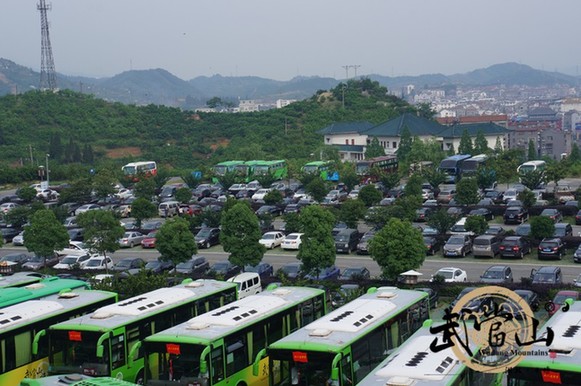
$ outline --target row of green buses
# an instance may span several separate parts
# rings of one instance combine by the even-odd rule
[[[213,168],[213,182],[219,182],[220,178],[228,173],[236,173],[239,178],[240,182],[249,182],[260,176],[269,176],[276,180],[281,180],[288,177],[288,168],[285,160],[275,160],[269,161],[261,160],[239,161],[226,161],[216,164]]]
[[[55,276],[44,278],[29,277],[24,275],[19,275],[15,274],[12,280],[9,276],[1,278],[5,286],[0,288],[0,309],[23,302],[30,300],[42,298],[50,295],[57,294],[64,290],[70,290],[83,288],[90,289],[90,285],[87,282],[80,280],[59,278]]]
[[[35,379],[27,378],[20,382],[20,386],[61,386],[65,385],[72,386],[134,386],[137,384],[114,378],[108,377],[100,377],[98,378],[87,376],[80,374],[64,374],[66,375],[51,376]]]
[[[117,301],[117,294],[111,292],[90,290],[83,288],[77,288],[73,290],[65,289],[58,293],[27,301],[5,307],[0,310],[0,385],[7,386],[17,386],[23,378],[34,378],[47,375],[48,371],[48,344],[46,334],[47,329],[52,325],[88,313]]]
[[[38,282],[44,277],[40,274],[29,272],[17,272],[10,275],[0,275],[0,291],[5,288],[17,287],[21,287]]]

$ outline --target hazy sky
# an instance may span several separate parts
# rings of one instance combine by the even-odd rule
[[[185,81],[201,75],[245,76],[250,75],[286,81],[295,76],[329,76],[342,80],[347,75],[343,66],[358,64],[357,75],[376,74],[393,76],[438,73],[448,74],[462,73],[500,63],[515,62],[550,71],[579,74],[581,63],[579,20],[581,16],[581,0],[289,0],[46,0],[53,5],[48,15],[56,71],[63,74],[109,77],[130,69],[164,68]],[[40,71],[40,15],[36,8],[37,0],[2,0],[0,4],[0,57]],[[348,76],[355,75],[352,67]]]

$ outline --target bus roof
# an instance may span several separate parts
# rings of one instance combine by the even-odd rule
[[[391,384],[390,380],[397,378],[401,383],[396,383],[404,385],[425,386],[439,384],[445,385],[454,384],[454,380],[459,376],[466,367],[456,356],[451,346],[434,353],[429,347],[437,336],[430,332],[431,320],[427,320],[422,327],[409,338],[375,369],[358,384],[359,386],[382,385]],[[474,353],[476,349],[475,342],[469,342]]]
[[[472,157],[471,155],[463,154],[460,154],[456,155],[450,156],[444,159],[445,162],[445,160],[458,161],[462,161],[468,159]]]
[[[521,166],[534,166],[545,165],[546,163],[546,161],[542,160],[529,160],[531,161],[527,161],[521,164]]]
[[[178,341],[186,343],[200,343],[207,344],[240,328],[253,321],[262,319],[287,308],[293,306],[313,297],[324,294],[324,290],[308,287],[279,287],[272,290],[268,290],[255,294],[193,318],[188,321],[146,338],[146,341]]]
[[[84,288],[89,289],[90,285],[85,281],[70,279],[62,279],[58,277],[49,277],[36,282],[35,282],[23,287],[16,287],[0,288],[0,308],[26,301],[45,297],[50,295],[59,293],[61,291],[71,289]]]
[[[256,160],[257,164],[264,165],[273,165],[281,163],[286,163],[286,160],[271,160],[269,161],[257,161]]]
[[[331,161],[312,161],[305,164],[303,165],[306,166],[325,166],[333,162]]]
[[[95,378],[90,376],[79,374],[67,374],[63,375],[56,375],[35,379],[29,379],[27,378],[21,381],[20,386],[57,386],[61,385],[80,386],[133,386],[136,384],[124,380],[110,377],[101,377]]]
[[[335,352],[347,346],[359,337],[366,334],[369,330],[399,314],[407,306],[413,304],[427,297],[426,292],[399,289],[395,287],[381,287],[370,290],[365,294],[291,334],[272,344],[268,347],[277,349],[311,348],[317,351]]]
[[[244,161],[239,161],[233,160],[235,161],[225,161],[217,163],[215,166],[234,166],[242,164],[244,164]]]
[[[12,275],[6,276],[0,275],[0,288],[17,287],[25,286],[42,280],[42,275],[35,272],[17,272]]]
[[[62,313],[82,307],[88,304],[95,303],[109,299],[113,302],[117,299],[117,294],[113,292],[81,289],[73,291],[63,291],[62,293],[51,295],[41,299],[31,300],[3,308],[0,314],[0,334],[22,327],[36,321],[41,320],[58,315]]]
[[[123,166],[126,167],[135,167],[150,164],[154,164],[157,162],[153,161],[138,161],[136,162],[132,162],[125,165]]]
[[[204,297],[232,287],[236,288],[237,284],[207,279],[201,279],[194,281],[186,279],[183,283],[172,287],[166,287],[142,294],[99,309],[92,313],[51,326],[51,329],[64,330],[72,328],[81,330],[114,329],[160,312],[174,306],[185,303],[194,299]]]

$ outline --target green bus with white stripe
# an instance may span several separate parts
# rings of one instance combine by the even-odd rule
[[[249,296],[221,308],[199,316],[179,325],[146,338],[144,342],[146,357],[146,385],[153,386],[194,385],[217,386],[268,385],[268,359],[266,355],[266,346],[326,314],[326,293],[322,289],[307,287],[279,287]]]
[[[37,299],[56,294],[64,290],[70,290],[82,288],[86,289],[90,289],[90,284],[82,280],[68,279],[62,279],[56,276],[52,276],[34,282],[25,286],[0,288],[0,309],[12,305],[20,303],[25,301]]]
[[[399,289],[395,287],[370,288],[367,293],[293,333],[269,345],[267,350],[269,361],[270,386],[297,385],[326,386],[330,383],[335,386],[357,384],[387,357],[389,352],[403,343],[429,318],[428,294],[421,291]]]
[[[93,311],[99,308],[117,302],[117,294],[112,292],[81,289],[72,290],[63,290],[61,293],[47,296],[41,299],[31,300],[0,309],[0,386],[17,386],[23,378],[34,378],[48,375],[48,341],[46,335],[46,331],[51,325],[68,320]]]
[[[140,342],[150,335],[186,321],[193,317],[225,305],[237,299],[237,287],[235,283],[212,280],[196,280],[186,279],[183,283],[173,287],[159,289],[101,308],[90,314],[51,326],[48,332],[49,342],[49,374],[53,375],[71,373],[79,373],[92,376],[109,376],[137,383],[144,382],[144,362]]]

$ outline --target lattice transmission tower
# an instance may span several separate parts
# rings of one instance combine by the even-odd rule
[[[41,19],[41,60],[40,83],[40,89],[56,90],[57,87],[56,82],[56,75],[49,33],[49,25],[46,11],[51,9],[51,5],[46,4],[45,0],[40,0],[36,7],[40,11]]]

